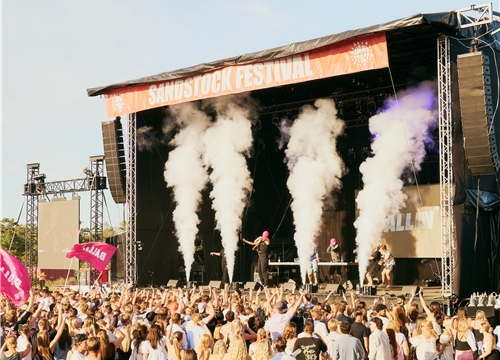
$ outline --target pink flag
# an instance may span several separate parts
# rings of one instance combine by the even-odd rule
[[[31,284],[28,271],[24,265],[15,257],[6,251],[0,248],[0,291],[11,299],[16,306],[21,306],[29,297],[29,291],[31,288]]]
[[[101,242],[89,242],[91,243],[75,244],[70,252],[66,254],[66,257],[69,258],[75,257],[83,261],[87,262],[98,271],[102,272],[113,256],[117,249],[117,248],[112,245]]]

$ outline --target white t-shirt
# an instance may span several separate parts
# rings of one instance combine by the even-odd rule
[[[19,336],[17,339],[17,351],[21,352],[22,351],[26,350],[28,342],[26,340],[23,336]],[[32,355],[32,351],[30,351],[28,355],[25,357],[20,360],[31,360]]]
[[[499,350],[500,350],[500,325],[499,325],[497,326],[496,326],[493,332],[493,334],[497,336],[498,341],[496,345],[496,349]]]

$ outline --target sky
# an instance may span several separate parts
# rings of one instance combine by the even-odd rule
[[[84,177],[83,168],[88,167],[90,157],[104,154],[102,139],[101,122],[108,120],[103,98],[87,96],[86,89],[126,81],[203,63],[387,22],[420,13],[443,12],[470,7],[471,3],[464,0],[442,0],[400,1],[390,0],[312,1],[278,0],[274,1],[250,0],[175,1],[165,0],[112,0],[60,1],[17,0],[1,2],[2,22],[1,126],[2,137],[0,218],[17,218],[21,212],[20,224],[26,222],[26,200],[22,193],[27,174],[26,164],[40,163],[40,172],[46,174],[46,181],[60,181]],[[115,204],[109,191],[105,191],[104,221],[116,228],[123,219],[123,205]],[[83,227],[88,227],[90,220],[90,192],[81,192],[80,217]],[[495,0],[492,7],[498,12],[500,0]]]

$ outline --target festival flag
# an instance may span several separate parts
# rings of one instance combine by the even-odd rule
[[[75,244],[70,252],[66,254],[66,257],[69,258],[75,257],[83,261],[87,262],[94,268],[100,272],[102,272],[111,259],[115,253],[117,249],[115,246],[101,242],[89,242],[91,243]]]
[[[11,299],[14,304],[19,307],[22,306],[29,297],[29,290],[32,288],[28,271],[24,265],[15,257],[6,251],[0,248],[0,291]]]

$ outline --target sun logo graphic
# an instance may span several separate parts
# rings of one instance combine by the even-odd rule
[[[367,42],[362,42],[358,41],[353,43],[352,49],[350,53],[353,63],[357,66],[363,66],[372,60],[374,56],[372,51]]]
[[[115,93],[112,98],[112,105],[114,110],[121,113],[125,105],[124,95]]]

